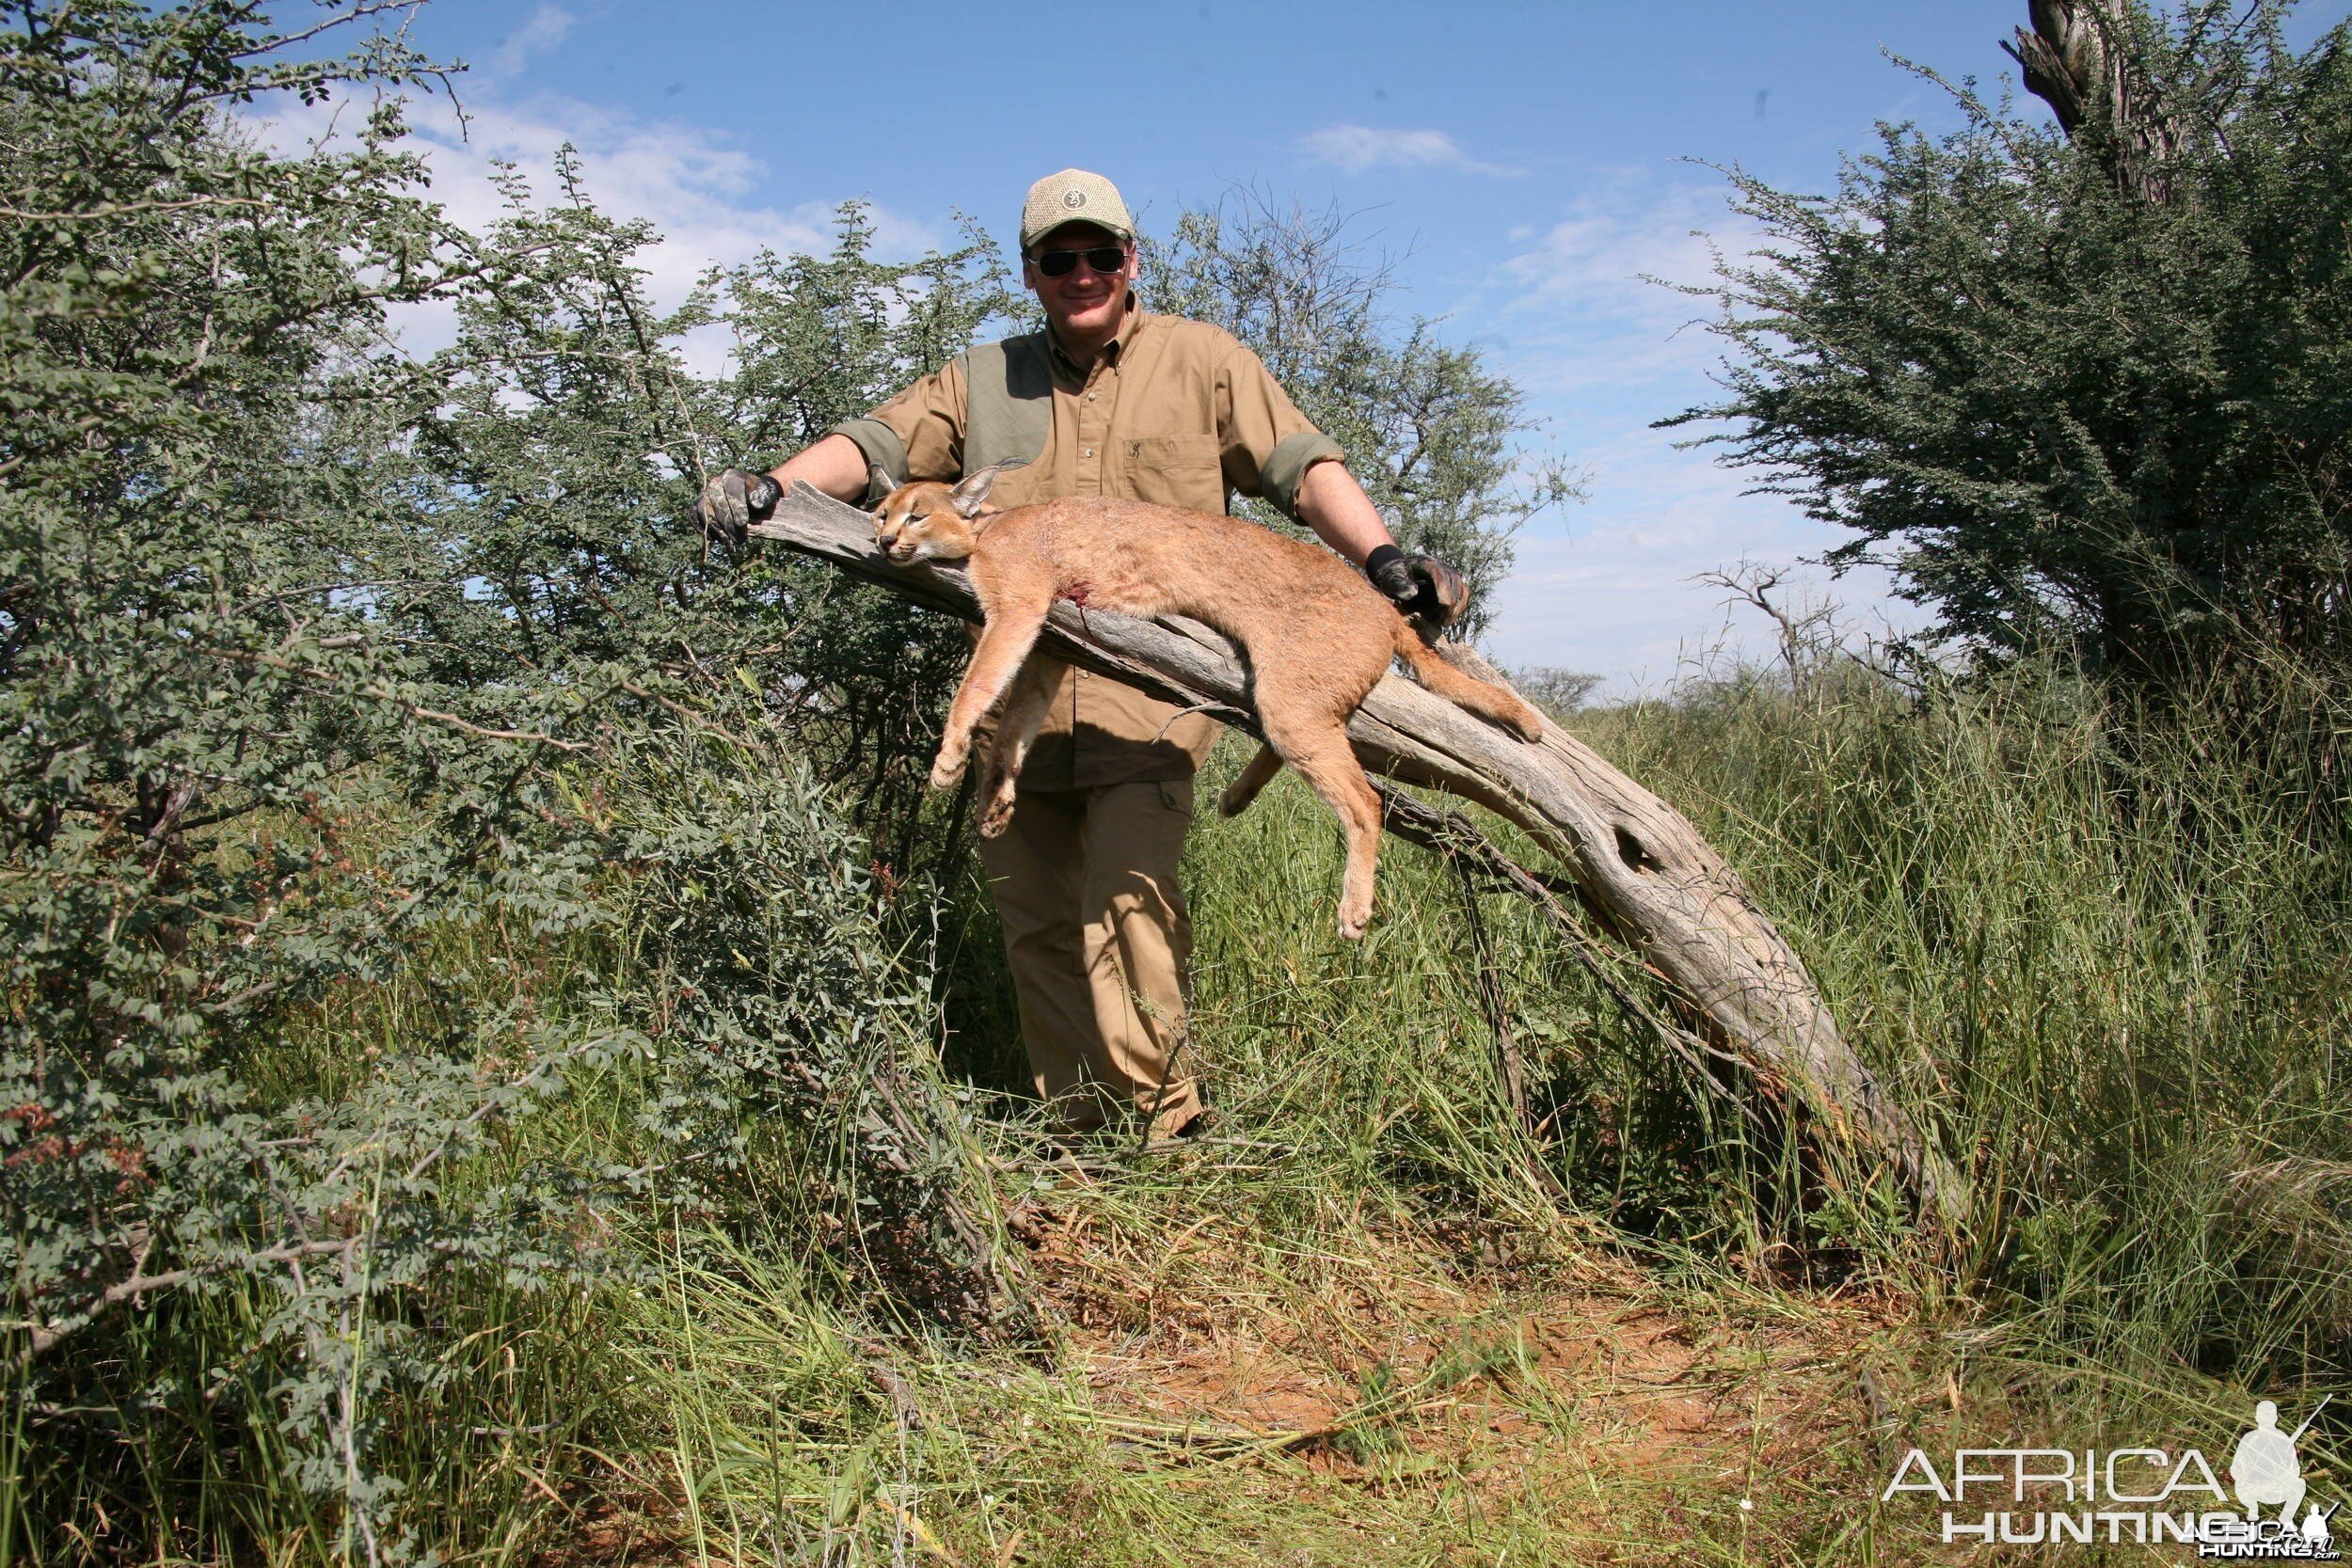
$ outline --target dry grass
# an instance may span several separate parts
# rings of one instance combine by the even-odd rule
[[[1442,1230],[1376,1220],[1331,1231],[1312,1249],[1268,1237],[1184,1169],[1162,1166],[1141,1176],[1077,1177],[1029,1200],[1017,1228],[1048,1331],[1044,1343],[977,1358],[928,1357],[865,1344],[873,1453],[856,1505],[803,1545],[810,1560],[991,1563],[1486,1563],[1904,1561],[1852,1545],[1894,1454],[1884,1408],[1891,1398],[1948,1417],[1944,1382],[1918,1369],[1934,1351],[1913,1303],[1883,1293],[1676,1287],[1602,1249],[1572,1220],[1503,1250]],[[616,1554],[610,1517],[549,1564],[764,1560],[755,1528],[695,1544],[678,1485],[630,1500],[634,1544]],[[726,1355],[724,1325],[698,1323],[708,1354]],[[764,1447],[747,1429],[732,1441],[737,1453]]]

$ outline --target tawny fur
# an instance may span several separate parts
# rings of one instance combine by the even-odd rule
[[[1001,834],[1014,811],[1016,780],[1045,712],[1051,689],[1029,653],[1057,598],[1135,616],[1187,615],[1216,627],[1246,649],[1265,746],[1222,795],[1220,809],[1228,817],[1243,810],[1286,761],[1333,807],[1346,833],[1346,866],[1338,921],[1343,937],[1360,937],[1370,918],[1380,826],[1378,799],[1346,740],[1345,722],[1398,656],[1406,660],[1425,688],[1534,742],[1541,735],[1537,714],[1513,693],[1468,676],[1441,658],[1377,590],[1331,552],[1228,516],[1124,499],[1073,497],[995,513],[985,507],[987,488],[1004,463],[951,486],[928,481],[894,488],[875,513],[877,541],[893,561],[965,560],[986,623],[947,716],[930,783],[948,788],[963,772],[975,728],[1003,701],[978,812],[982,834]]]

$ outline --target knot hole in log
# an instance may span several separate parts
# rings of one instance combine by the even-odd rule
[[[1617,855],[1627,866],[1638,872],[1653,872],[1660,869],[1659,863],[1654,859],[1637,837],[1621,825],[1613,829]]]

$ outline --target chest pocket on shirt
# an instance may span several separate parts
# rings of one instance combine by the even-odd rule
[[[1218,437],[1208,433],[1125,439],[1121,444],[1131,494],[1137,499],[1215,513],[1225,512],[1225,496]]]

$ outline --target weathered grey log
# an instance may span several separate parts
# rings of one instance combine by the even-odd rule
[[[1803,964],[1756,908],[1741,880],[1678,814],[1548,720],[1541,743],[1529,745],[1391,673],[1369,696],[1348,726],[1355,751],[1370,771],[1469,798],[1516,823],[1561,861],[1592,909],[1660,974],[1725,1052],[1746,1066],[1768,1096],[1793,1096],[1828,1133],[1830,1146],[1862,1161],[1891,1160],[1933,1220],[1954,1219],[1962,1192],[1953,1172],[1848,1046]],[[1227,638],[1178,616],[1144,621],[1060,602],[1051,613],[1040,645],[1055,657],[1255,733],[1246,665]],[[935,563],[893,566],[873,547],[869,516],[801,485],[751,532],[817,557],[926,607],[977,622],[979,609],[961,568]],[[1502,678],[1466,645],[1446,644],[1447,657],[1485,679]]]

